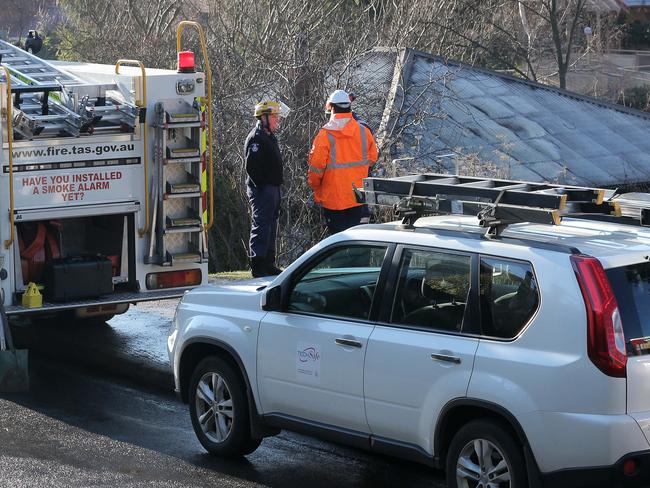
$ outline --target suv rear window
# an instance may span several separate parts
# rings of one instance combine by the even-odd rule
[[[615,268],[606,269],[606,272],[617,300],[626,340],[641,338],[650,336],[650,261],[637,264]]]
[[[516,337],[528,322],[536,310],[539,302],[538,289],[532,268],[530,263],[482,257],[480,265],[480,301],[483,335],[506,339],[510,339]]]

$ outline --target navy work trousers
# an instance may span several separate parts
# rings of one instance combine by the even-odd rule
[[[331,210],[323,207],[323,211],[327,226],[331,235],[345,230],[349,228],[360,224],[361,219],[363,215],[364,209],[363,205],[357,206],[342,210]]]
[[[251,258],[264,258],[271,252],[275,252],[275,247],[281,195],[281,191],[279,186],[268,185],[257,187],[249,184],[247,187],[247,193],[251,207],[251,228],[249,245]]]

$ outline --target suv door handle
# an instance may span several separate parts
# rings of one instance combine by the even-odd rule
[[[362,347],[362,343],[358,341],[349,339],[341,338],[336,338],[335,341],[336,344],[342,346],[361,348]]]
[[[439,361],[450,362],[456,364],[460,364],[461,362],[461,358],[459,357],[448,355],[431,353],[431,359],[434,360]]]

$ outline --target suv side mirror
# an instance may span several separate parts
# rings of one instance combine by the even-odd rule
[[[280,285],[276,285],[266,290],[262,297],[262,309],[266,311],[281,311],[282,305],[282,289]]]

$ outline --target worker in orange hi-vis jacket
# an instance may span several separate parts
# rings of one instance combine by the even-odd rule
[[[344,90],[335,90],[327,100],[327,108],[331,110],[331,118],[319,132],[314,140],[309,157],[308,182],[313,191],[315,203],[322,206],[328,229],[333,234],[359,224],[363,213],[363,205],[357,202],[353,190],[353,185],[362,188],[362,179],[368,176],[368,170],[377,161],[378,151],[372,132],[365,126],[356,121],[352,114],[350,96]]]

